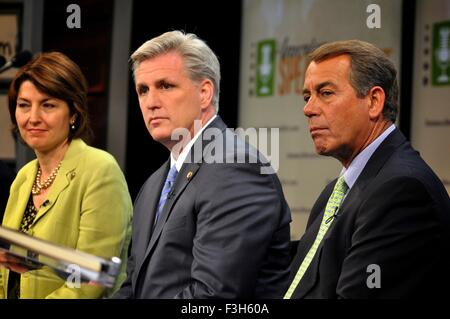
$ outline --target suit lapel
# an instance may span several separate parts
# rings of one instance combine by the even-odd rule
[[[35,176],[37,171],[37,160],[35,160],[35,164],[30,170],[29,174],[27,173],[24,177],[23,181],[19,187],[17,198],[16,196],[17,203],[15,207],[16,211],[12,214],[5,215],[4,226],[15,229],[19,229],[21,224],[26,207],[29,199],[31,195],[31,190],[34,180],[33,176]]]
[[[68,161],[64,161],[56,178],[45,200],[40,208],[39,208],[35,218],[31,225],[32,226],[38,222],[50,209],[54,205],[62,191],[69,185],[71,180],[76,176],[74,162],[69,160]],[[19,190],[17,210],[21,214],[13,214],[12,219],[8,223],[8,227],[19,229],[22,222],[24,212],[25,212],[31,194],[31,190],[37,171],[37,160],[36,163],[26,176],[24,181]]]
[[[36,223],[53,207],[61,193],[70,185],[71,181],[75,179],[77,174],[78,159],[78,155],[86,149],[87,145],[80,139],[72,140],[65,154],[58,174],[52,186],[51,187],[47,197],[39,209],[35,219],[32,225]]]
[[[293,298],[297,299],[301,299],[305,297],[310,290],[314,287],[317,281],[319,272],[319,267],[322,251],[323,241],[322,241],[314,257],[299,284],[296,290],[293,295]]]
[[[144,222],[147,223],[151,226],[146,228],[148,231],[144,233],[146,238],[145,242],[147,248],[152,235],[153,237],[154,229],[153,225],[156,215],[156,210],[157,210],[160,197],[164,184],[167,174],[170,168],[170,158],[162,167],[162,168],[155,173],[155,180],[158,181],[159,187],[148,188],[146,194],[143,194],[143,198],[146,198],[146,203],[152,203],[150,209],[150,215],[144,215],[149,216],[149,220]]]
[[[75,169],[71,170],[64,170],[66,174],[61,174],[64,172],[60,172],[56,178],[48,194],[47,198],[39,209],[37,214],[32,224],[33,225],[39,221],[39,219],[43,217],[53,206],[56,202],[61,192],[69,186],[71,180],[76,176]]]
[[[383,167],[385,163],[400,146],[406,142],[406,139],[402,133],[396,128],[392,133],[388,135],[371,157],[355,183],[356,189],[362,192]],[[347,197],[354,196],[353,187],[351,191]]]
[[[170,158],[151,176],[144,186],[136,201],[134,209],[135,213],[134,214],[133,228],[139,231],[133,230],[132,246],[136,256],[136,262],[137,260],[135,275],[132,280],[133,280],[135,285],[142,266],[150,250],[150,246],[149,242],[153,236],[154,232],[154,228],[153,225],[159,200],[160,194],[162,190],[164,182],[170,166]]]
[[[354,185],[345,198],[339,210],[338,215],[345,215],[345,211],[351,211],[357,208],[361,203],[361,198],[364,194],[364,190],[378,173],[389,158],[401,144],[405,143],[406,139],[398,129],[395,129],[380,145],[370,158]],[[328,185],[319,197],[312,209],[311,214],[312,220],[309,220],[307,229],[310,229],[313,236],[306,238],[305,249],[301,255],[301,260],[297,260],[296,271],[316,238],[328,199],[337,180],[337,179]],[[295,293],[295,298],[303,298],[314,286],[317,280],[320,261],[324,243],[331,234],[336,222],[333,222],[321,242],[313,259]]]
[[[145,258],[148,255],[157,241],[171,212],[174,205],[182,194],[189,183],[194,177],[201,165],[197,163],[192,164],[184,164],[181,169],[175,182],[171,194],[173,195],[168,197],[166,202],[164,206],[158,221],[155,226],[155,227],[151,236],[150,242],[147,248],[146,254]]]
[[[149,226],[141,228],[145,231],[142,232],[143,239],[142,237],[140,241],[146,244],[144,251],[146,255],[147,250],[152,236],[155,230],[153,226],[160,196],[166,177],[170,167],[170,158],[152,177],[155,181],[152,185],[160,185],[157,187],[148,187],[145,189],[145,193],[139,196],[145,199],[145,204],[151,203],[151,206],[149,207],[145,205],[141,208],[146,210],[150,209],[150,214],[142,214],[146,219],[140,222]]]
[[[345,198],[339,211],[339,215],[343,215],[347,211],[356,209],[361,203],[361,199],[364,193],[365,188],[367,187],[376,176],[385,164],[385,163],[400,145],[406,142],[406,139],[398,129],[395,129],[380,145],[376,151],[373,154],[369,160],[353,186]]]
[[[143,261],[147,258],[158,241],[165,224],[167,221],[172,211],[173,207],[184,191],[190,182],[192,180],[193,180],[203,161],[203,157],[197,158],[193,156],[193,152],[198,149],[198,144],[202,144],[202,155],[205,148],[215,139],[207,140],[203,138],[204,131],[192,146],[190,151],[186,159],[179,172],[172,191],[172,196],[169,196],[164,206],[158,221],[154,228],[150,226],[149,235],[150,241],[146,249]],[[216,128],[223,132],[227,127],[218,115],[210,124],[207,128]],[[162,183],[164,183],[170,164],[170,158],[166,165],[165,174],[161,177]],[[156,196],[151,202],[158,203],[162,185]],[[153,221],[156,211],[156,205],[152,211]],[[139,267],[140,270],[141,265]]]
[[[296,271],[291,273],[291,275],[289,282],[292,282],[300,266],[314,242],[320,227],[327,202],[336,181],[335,181],[327,185],[327,186],[318,198],[311,211],[310,218],[308,221],[307,231],[300,241],[297,252],[297,256],[291,267]],[[317,278],[323,240],[322,240],[311,263],[297,287],[293,296],[296,298],[303,298],[315,285]]]

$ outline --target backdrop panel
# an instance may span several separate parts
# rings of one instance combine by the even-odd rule
[[[415,49],[412,112],[411,141],[414,146],[442,180],[450,195],[450,59],[450,0],[418,0],[417,4],[416,13]]]
[[[311,207],[326,183],[338,176],[341,166],[337,160],[316,155],[303,113],[304,104],[302,94],[306,55],[311,49],[324,42],[354,38],[369,41],[385,50],[397,66],[399,67],[401,35],[401,1],[386,0],[377,1],[378,7],[371,6],[373,1],[337,0],[246,0],[243,5],[240,90],[239,127],[279,128],[280,139],[279,150],[279,175],[283,185],[284,191],[293,214],[292,237],[297,238],[303,234]]]

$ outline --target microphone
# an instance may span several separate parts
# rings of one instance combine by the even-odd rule
[[[5,57],[0,55],[0,67],[1,67],[6,64],[6,60]]]
[[[23,66],[31,60],[33,56],[31,52],[26,50],[15,55],[9,62],[5,63],[4,64],[0,69],[0,73],[1,73],[13,67],[18,68]]]
[[[176,195],[174,190],[171,190],[167,197],[167,199],[170,199]]]
[[[339,207],[336,207],[332,216],[329,217],[325,222],[325,224],[327,224],[333,220],[334,219],[338,217],[339,217]]]

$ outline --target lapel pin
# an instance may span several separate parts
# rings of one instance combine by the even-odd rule
[[[70,176],[71,176],[71,179],[74,179],[76,175],[75,171],[74,173],[73,171]]]
[[[186,177],[188,180],[192,178],[193,174],[193,172],[191,171],[189,171]]]

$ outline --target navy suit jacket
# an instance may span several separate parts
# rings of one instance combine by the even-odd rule
[[[258,158],[262,155],[240,139],[226,127],[218,116],[208,127],[216,133],[212,137],[205,137],[205,132],[194,144],[190,152],[202,145],[203,155],[183,164],[175,182],[172,194],[168,199],[154,229],[152,229],[157,204],[170,164],[170,159],[149,178],[140,191],[134,206],[131,254],[128,262],[127,279],[115,297],[120,298],[273,298],[282,296],[287,286],[287,278],[289,274],[290,211],[284,198],[279,180],[275,174],[260,174],[264,163]],[[212,154],[223,163],[212,163],[206,154]],[[246,156],[246,163],[237,163],[238,156]]]
[[[449,197],[442,183],[397,128],[386,138],[372,156],[346,197],[339,210],[338,217],[333,221],[307,271],[291,298],[396,298],[419,297],[442,297],[448,294],[449,281],[450,213]],[[326,187],[317,200],[312,209],[306,231],[299,243],[297,253],[291,265],[290,283],[316,237],[321,222],[326,204],[336,182],[336,179]]]

